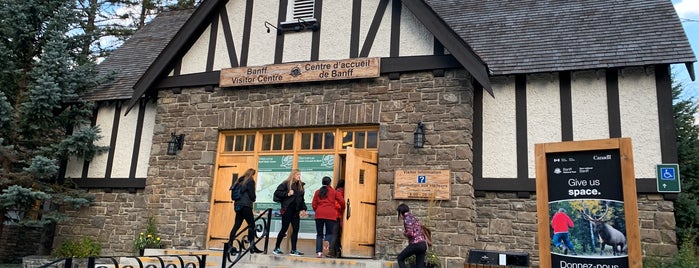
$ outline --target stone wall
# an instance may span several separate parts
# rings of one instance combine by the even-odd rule
[[[474,220],[476,224],[476,233],[473,249],[529,253],[532,267],[539,267],[537,212],[536,196],[534,195],[530,198],[517,198],[515,193],[496,193],[490,192],[483,198],[476,199],[477,214]],[[663,200],[662,195],[639,195],[638,200],[638,210],[643,256],[660,256],[665,257],[674,255],[677,251],[675,231],[674,209],[672,202]]]
[[[471,178],[472,107],[473,95],[470,75],[463,70],[448,70],[443,77],[435,77],[429,72],[402,74],[398,80],[390,80],[387,76],[371,79],[220,89],[208,92],[203,88],[187,88],[178,93],[168,90],[160,90],[146,188],[134,194],[118,190],[108,193],[101,190],[90,190],[97,195],[95,205],[87,209],[71,212],[76,220],[59,226],[60,240],[87,235],[98,238],[103,248],[102,254],[131,254],[131,242],[144,227],[149,214],[156,218],[158,230],[166,247],[204,249],[207,231],[211,193],[219,130],[357,125],[379,125],[379,153],[377,237],[376,253],[378,258],[395,258],[405,240],[397,229],[402,226],[395,215],[396,202],[392,197],[394,169],[404,168],[419,169],[450,169],[452,178],[452,200],[440,203],[434,210],[434,220],[447,222],[436,226],[435,240],[439,242],[440,256],[454,257],[461,264],[473,242],[475,206]],[[186,135],[184,149],[172,157],[165,154],[170,132]],[[412,147],[412,136],[417,122],[424,122],[426,130],[426,148],[417,149]],[[419,216],[427,214],[428,203],[424,201],[407,202]],[[456,237],[449,235],[454,233],[464,234]]]

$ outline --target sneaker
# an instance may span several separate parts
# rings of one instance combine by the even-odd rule
[[[276,248],[275,250],[274,248],[273,254],[276,255],[280,255],[284,254],[282,250],[280,248]]]
[[[317,258],[322,258],[323,257],[323,253],[321,252],[317,252]]]
[[[301,256],[305,254],[303,253],[298,250],[292,250],[289,255],[296,256]]]

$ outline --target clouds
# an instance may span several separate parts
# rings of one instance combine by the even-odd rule
[[[699,20],[699,0],[672,0],[676,11],[680,18],[686,19],[690,19]]]

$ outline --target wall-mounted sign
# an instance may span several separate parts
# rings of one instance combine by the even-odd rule
[[[680,183],[679,164],[657,164],[656,167],[656,171],[657,191],[664,193],[679,193],[681,190]]]
[[[394,199],[401,199],[440,200],[451,200],[450,189],[450,170],[396,170],[394,176]]]
[[[353,58],[355,59],[334,60],[290,63],[259,66],[222,69],[220,73],[220,87],[229,87],[274,84],[318,81],[339,80],[348,79],[369,78],[378,77],[380,74],[380,58]]]
[[[636,184],[634,173],[632,148],[630,138],[613,139],[535,144],[538,234],[541,267],[612,267],[617,268],[642,267]]]

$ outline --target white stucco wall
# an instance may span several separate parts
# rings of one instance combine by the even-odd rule
[[[248,62],[247,66],[255,66],[268,64],[272,64],[274,61],[276,42],[278,36],[275,29],[270,27],[271,30],[268,34],[265,25],[265,21],[270,23],[275,26],[277,26],[279,5],[279,1],[254,1],[252,22],[250,36],[250,44],[248,54]],[[245,2],[244,0],[236,0],[238,1]],[[242,28],[244,26],[240,25],[238,27]]]
[[[413,14],[410,10],[404,7],[401,13],[400,45],[399,52],[399,56],[433,55],[434,45],[434,37]]]
[[[186,74],[197,73],[205,71],[208,52],[209,41],[211,26],[207,27],[207,28],[193,45],[187,53],[183,56],[182,61],[180,74]]]
[[[527,75],[526,96],[527,122],[528,174],[529,178],[536,178],[536,170],[534,152],[535,144],[542,143],[557,142],[561,141],[561,116],[560,93],[560,86],[558,74],[545,73],[547,74]]]
[[[349,58],[352,27],[352,1],[325,1],[322,6],[322,11],[319,50],[319,60],[345,59]],[[279,5],[279,1],[254,1],[247,66],[273,65],[278,35],[274,29],[268,34],[264,22],[277,26]],[[434,37],[408,9],[403,6],[401,14],[399,56],[433,55]],[[299,32],[290,31],[283,33],[284,41],[282,56],[282,62],[310,61],[313,31]],[[211,27],[208,27],[185,55],[182,60],[181,74],[204,73],[207,61]],[[390,57],[391,35],[392,2],[389,2],[369,52],[369,57]],[[245,0],[235,0],[226,4],[237,59],[240,60],[240,52],[244,28]],[[360,52],[367,38],[373,20],[380,2],[376,1],[363,1],[361,5],[361,15],[358,50]],[[231,67],[223,27],[223,21],[219,21],[215,51],[214,70]]]
[[[573,72],[571,75],[571,94],[573,126],[573,138],[576,140],[583,140],[600,139],[609,136],[609,124],[608,115],[606,82],[605,73],[602,69],[598,71],[591,71]]]
[[[515,91],[514,76],[507,77],[492,77],[491,82],[495,98],[486,93],[483,94],[483,132],[482,136],[483,142],[483,158],[482,173],[483,177],[502,178],[515,178],[517,174],[516,141],[516,123],[515,100]]]
[[[97,116],[96,123],[101,129],[102,139],[96,142],[96,145],[101,146],[109,146],[111,138],[111,134],[113,127],[113,122],[115,110],[115,103],[111,103],[105,106],[100,106]],[[90,163],[87,176],[91,178],[103,178],[106,174],[106,167],[109,153],[105,152],[94,157]]]
[[[146,105],[145,110],[144,119],[140,144],[139,155],[137,164],[136,177],[139,178],[146,178],[149,164],[150,156],[152,145],[155,121],[156,111],[156,103],[150,102]]]
[[[352,8],[352,1],[324,1],[322,9],[322,20],[321,27],[319,59],[345,59],[349,57],[351,34]]]
[[[655,85],[654,70],[652,67],[644,68],[639,67],[635,68],[627,68],[622,70],[619,75],[619,87],[620,109],[622,137],[631,137],[634,154],[634,160],[635,176],[638,178],[655,178],[655,164],[661,164],[660,134],[657,104],[657,95]]]

